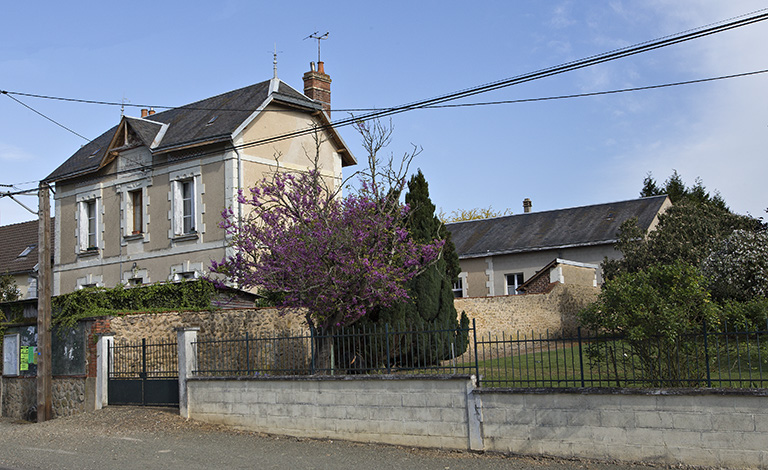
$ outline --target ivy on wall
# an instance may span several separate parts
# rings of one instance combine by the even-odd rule
[[[185,310],[205,310],[211,308],[211,301],[215,293],[215,287],[208,280],[198,280],[176,283],[164,283],[130,288],[120,285],[113,288],[92,287],[79,290],[55,297],[53,301],[53,324],[73,328],[80,319],[140,311],[146,313]]]

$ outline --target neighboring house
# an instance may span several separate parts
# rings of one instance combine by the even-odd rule
[[[21,294],[20,300],[37,298],[38,246],[38,221],[34,220],[0,227],[0,275],[10,274]],[[55,220],[51,219],[52,228]]]
[[[278,167],[288,171],[308,169],[317,155],[324,176],[333,184],[340,184],[342,167],[355,164],[355,159],[339,135],[330,125],[330,79],[319,62],[317,72],[313,62],[311,71],[304,74],[304,95],[276,78],[162,112],[142,110],[142,117],[123,117],[117,125],[81,148],[45,179],[55,185],[55,261],[53,273],[54,296],[88,286],[113,286],[119,283],[130,285],[195,278],[208,269],[211,259],[221,260],[229,251],[225,232],[219,225],[222,211],[231,207],[236,214],[248,209],[235,202],[238,189],[251,187]],[[274,139],[292,133],[300,134],[290,138]]]
[[[621,257],[621,253],[614,248],[620,226],[626,220],[636,217],[640,228],[647,232],[654,229],[658,222],[658,216],[671,205],[668,197],[663,195],[625,201],[541,212],[530,212],[530,200],[524,201],[526,213],[509,216],[452,223],[446,225],[452,236],[460,261],[462,272],[454,290],[456,297],[476,297],[517,294],[519,288],[555,259],[590,265],[599,265],[605,258],[616,259]],[[602,284],[602,272],[598,269],[596,276],[596,284]]]
[[[582,263],[556,258],[537,272],[531,277],[517,287],[517,293],[523,293],[528,294],[549,292],[555,284],[562,284],[577,285],[591,287],[597,287],[597,276],[601,266],[596,264]]]

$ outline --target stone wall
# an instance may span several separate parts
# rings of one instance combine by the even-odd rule
[[[36,377],[2,377],[2,416],[15,419],[32,420],[36,419],[37,394]],[[53,417],[66,416],[86,411],[86,379],[82,377],[54,377],[52,381],[52,401]]]
[[[475,297],[455,299],[454,303],[458,313],[465,312],[470,319],[476,319],[477,335],[502,335],[500,333],[528,335],[533,331],[535,335],[542,334],[558,335],[571,333],[576,328],[576,313],[597,299],[600,289],[595,287],[560,284],[556,284],[549,292],[543,293],[488,297]]]
[[[308,331],[304,316],[298,312],[292,312],[281,316],[275,308],[262,308],[260,309],[243,309],[191,312],[147,314],[136,314],[110,317],[111,330],[115,335],[115,341],[139,341],[143,338],[153,341],[176,341],[175,329],[181,327],[199,327],[199,339],[230,339],[243,337],[246,332],[251,336],[269,336],[289,332]]]

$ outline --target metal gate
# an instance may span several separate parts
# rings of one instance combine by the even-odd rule
[[[127,342],[116,344],[110,341],[108,359],[108,404],[113,405],[172,406],[179,406],[178,359],[178,352],[177,343],[173,342],[148,344],[145,338],[138,342]]]

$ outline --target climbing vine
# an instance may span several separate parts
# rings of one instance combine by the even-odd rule
[[[215,289],[211,282],[204,280],[176,283],[166,283],[130,288],[120,285],[113,288],[96,287],[83,289],[55,297],[53,301],[53,324],[72,328],[80,319],[140,311],[146,313],[162,312],[174,310],[204,310],[210,308]]]

